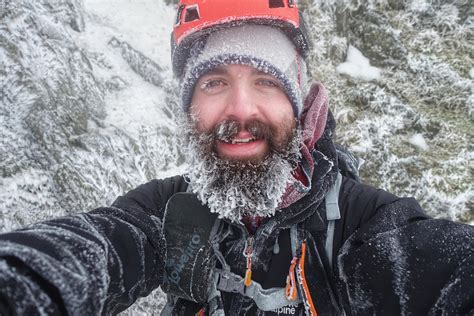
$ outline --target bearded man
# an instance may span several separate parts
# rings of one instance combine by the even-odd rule
[[[305,62],[310,50],[302,19],[294,1],[242,0],[237,1],[181,0],[172,39],[173,69],[181,84],[183,150],[189,166],[186,175],[151,181],[117,199],[111,207],[100,208],[88,213],[40,223],[29,228],[0,236],[0,311],[2,315],[31,313],[85,315],[114,314],[127,308],[138,298],[161,286],[168,296],[162,315],[242,315],[447,314],[456,315],[474,312],[473,228],[467,225],[428,218],[415,200],[396,196],[360,183],[356,170],[356,159],[333,144],[334,120],[328,109],[328,98],[322,84],[308,85]]]

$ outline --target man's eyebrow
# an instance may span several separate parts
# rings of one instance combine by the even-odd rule
[[[268,73],[258,69],[254,68],[252,70],[252,75],[262,75],[274,77],[274,76]]]
[[[228,73],[227,69],[223,67],[216,67],[218,68],[214,68],[203,74],[203,76],[212,75],[223,75]]]
[[[251,73],[254,74],[263,74],[264,72],[255,68],[252,68]]]

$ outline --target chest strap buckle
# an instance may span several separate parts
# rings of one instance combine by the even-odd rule
[[[265,311],[270,311],[290,305],[296,305],[302,302],[299,293],[294,300],[287,298],[286,292],[286,288],[277,288],[263,289],[259,282],[253,281],[249,286],[245,286],[244,282],[244,278],[230,271],[226,270],[216,269],[215,272],[217,275],[217,289],[224,292],[237,293],[252,299],[260,310]]]

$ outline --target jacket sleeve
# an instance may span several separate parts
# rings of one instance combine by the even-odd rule
[[[361,315],[369,314],[392,315],[412,314],[417,315],[464,315],[474,312],[474,237],[474,227],[446,220],[426,218],[415,199],[401,199],[382,207],[345,242],[339,253],[336,270],[340,283],[341,295],[348,314]]]
[[[334,238],[333,257],[335,258],[345,241],[354,233],[377,214],[378,210],[382,207],[400,200],[400,198],[390,193],[356,181],[347,177],[343,177],[339,197],[339,207],[341,219],[336,222]],[[420,213],[424,217],[428,216]]]
[[[147,295],[162,283],[164,248],[161,235],[161,201],[157,195],[160,187],[160,182],[154,181],[140,187],[117,200],[112,207],[100,208],[88,213],[56,219],[40,223],[27,228],[0,235],[0,315],[57,314],[82,315],[105,315],[118,313],[132,304],[138,297]]]

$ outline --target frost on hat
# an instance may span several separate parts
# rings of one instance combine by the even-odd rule
[[[191,49],[190,56],[187,62],[181,86],[182,107],[185,111],[189,110],[195,84],[202,75],[219,66],[231,64],[240,64],[250,66],[275,77],[284,89],[293,107],[295,118],[300,116],[303,104],[303,97],[307,92],[306,65],[293,44],[281,31],[273,27],[261,25],[246,24],[219,30],[196,42]]]

